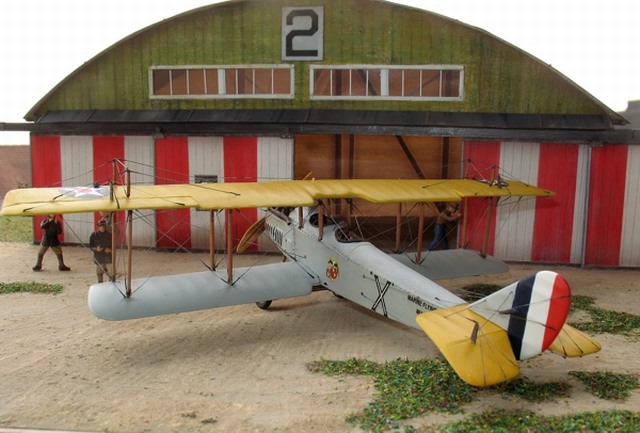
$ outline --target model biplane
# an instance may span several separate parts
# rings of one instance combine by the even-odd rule
[[[497,259],[466,250],[450,250],[430,253],[426,259],[421,258],[422,244],[416,245],[416,256],[408,260],[406,254],[387,254],[352,232],[348,215],[340,221],[331,216],[326,204],[332,200],[362,200],[373,203],[417,203],[458,202],[474,197],[551,196],[552,192],[517,181],[457,179],[415,180],[370,179],[366,180],[295,180],[266,182],[153,185],[116,185],[82,188],[41,188],[13,190],[6,195],[0,215],[27,216],[92,212],[106,212],[194,208],[224,213],[230,228],[234,210],[245,208],[262,208],[266,215],[251,227],[237,247],[241,251],[263,232],[272,240],[287,260],[280,263],[233,269],[233,237],[227,236],[227,269],[133,279],[129,268],[123,281],[112,281],[91,285],[88,296],[89,308],[97,317],[108,320],[125,320],[254,302],[264,309],[274,300],[310,294],[316,288],[323,288],[397,322],[424,330],[462,379],[475,386],[487,386],[508,380],[520,374],[518,361],[535,356],[548,349],[568,357],[585,355],[600,350],[599,342],[565,323],[570,308],[571,294],[567,281],[555,272],[543,271],[508,286],[482,299],[470,303],[436,283],[434,279],[461,275],[461,270],[471,275],[506,271],[506,266]],[[131,240],[131,224],[126,233]],[[420,214],[420,233],[424,230]]]

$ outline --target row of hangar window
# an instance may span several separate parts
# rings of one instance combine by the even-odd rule
[[[358,65],[352,66],[310,65],[310,99],[360,99],[461,101],[463,97],[464,68],[458,65]],[[294,99],[294,65],[249,65],[247,66],[155,66],[150,68],[149,79],[150,97],[154,99],[204,99],[249,98]]]

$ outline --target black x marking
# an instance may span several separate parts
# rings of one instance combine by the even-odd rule
[[[376,285],[378,293],[378,297],[377,298],[372,306],[372,310],[375,311],[380,304],[382,307],[382,312],[385,317],[388,317],[388,315],[385,303],[384,298],[391,284],[388,280],[382,288],[380,280],[377,275],[374,275],[374,278]]]

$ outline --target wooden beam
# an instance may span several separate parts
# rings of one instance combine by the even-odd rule
[[[395,135],[397,140],[412,166],[417,176],[421,179],[425,179],[426,177],[424,173],[420,167],[416,159],[412,153],[403,137],[399,135]]]

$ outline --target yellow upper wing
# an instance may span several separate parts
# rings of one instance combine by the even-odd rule
[[[467,179],[398,180],[394,179],[359,179],[337,180],[297,180],[264,182],[184,184],[131,186],[127,196],[127,187],[122,186],[93,188],[89,187],[36,188],[11,190],[6,194],[0,216],[30,216],[37,215],[126,210],[131,209],[175,209],[184,208],[217,209],[230,209],[264,207],[287,207],[312,206],[317,199],[332,198],[359,198],[376,203],[421,202],[456,202],[465,197],[518,196],[552,196],[552,192],[517,181],[502,182],[498,185],[491,185],[485,182]]]

